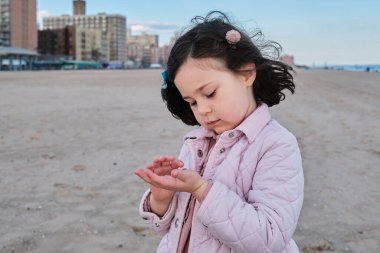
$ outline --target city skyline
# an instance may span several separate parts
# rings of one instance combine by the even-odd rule
[[[380,2],[373,0],[355,1],[323,0],[316,2],[311,2],[296,0],[280,1],[270,0],[265,2],[236,0],[232,1],[209,1],[205,2],[200,0],[188,1],[174,1],[170,0],[162,2],[150,1],[133,1],[113,0],[112,3],[98,0],[88,0],[86,6],[88,15],[104,12],[108,14],[120,14],[127,17],[127,27],[132,29],[134,35],[143,32],[150,34],[158,34],[160,39],[160,45],[168,44],[170,39],[175,31],[179,31],[190,24],[190,19],[197,15],[203,15],[212,10],[219,10],[228,14],[231,18],[249,31],[258,28],[264,33],[266,39],[277,41],[282,45],[284,54],[294,55],[296,64],[318,65],[331,64],[380,64],[380,51],[376,48],[380,41],[380,19],[376,13],[380,8]],[[51,16],[59,16],[65,14],[72,15],[72,0],[53,1],[38,0],[38,21],[42,28],[42,17]]]

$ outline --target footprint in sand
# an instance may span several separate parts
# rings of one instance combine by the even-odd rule
[[[84,189],[83,187],[71,185],[63,183],[56,183],[53,185],[56,189],[53,191],[53,195],[57,198],[63,200],[64,199],[69,202],[81,202],[90,200],[96,198],[100,196],[100,193],[96,191],[89,189]]]
[[[372,149],[367,149],[367,151],[375,155],[380,156],[380,150]]]
[[[53,154],[44,154],[40,156],[43,158],[46,159],[54,159],[56,156]]]
[[[72,169],[73,170],[77,172],[83,171],[87,169],[87,166],[83,164],[77,164],[73,166]]]
[[[145,236],[149,235],[150,230],[149,229],[148,227],[135,226],[131,226],[131,228],[136,235]]]
[[[328,240],[324,239],[323,239],[317,243],[315,244],[317,245],[303,247],[302,250],[303,253],[318,253],[328,251],[334,251],[336,250],[333,244],[333,243]]]

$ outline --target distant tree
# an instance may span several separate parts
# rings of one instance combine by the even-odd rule
[[[95,61],[100,61],[101,59],[102,54],[101,53],[99,49],[93,49],[91,52],[91,59]]]

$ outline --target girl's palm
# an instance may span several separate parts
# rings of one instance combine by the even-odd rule
[[[178,160],[173,156],[162,156],[152,160],[154,161],[144,169],[138,169],[135,171],[136,175],[137,175],[145,181],[149,183],[151,180],[147,171],[148,170],[152,171],[155,174],[159,176],[170,176],[172,170],[177,169],[183,166],[183,162]],[[161,202],[170,202],[175,192],[158,187],[150,184],[150,188],[152,196],[156,201]]]

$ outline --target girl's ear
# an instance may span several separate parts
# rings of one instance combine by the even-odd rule
[[[245,84],[247,87],[252,86],[254,81],[256,77],[256,67],[254,63],[246,63],[248,64],[244,64],[239,70],[241,77],[242,75],[242,80]]]

